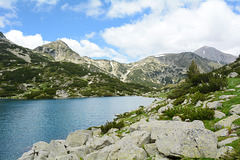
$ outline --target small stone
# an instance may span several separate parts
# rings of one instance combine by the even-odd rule
[[[219,101],[215,101],[213,102],[209,102],[207,103],[207,107],[211,109],[215,109],[215,111],[218,107],[222,107],[222,103],[219,102]]]
[[[229,134],[229,130],[225,128],[220,130],[219,130],[216,132],[215,133],[216,136],[219,137],[227,137]]]
[[[219,111],[215,110],[214,113],[215,111],[214,117],[215,119],[219,118],[220,119],[226,116],[225,114]]]
[[[227,91],[232,92],[237,90],[234,89],[227,89],[224,91]]]
[[[231,108],[229,112],[231,114],[236,114],[240,115],[240,104],[236,105],[231,106],[232,110]],[[232,107],[233,107],[233,108],[232,109]]]
[[[240,88],[240,85],[238,85],[234,88]]]
[[[182,121],[182,120],[179,116],[175,116],[171,119],[174,121]]]
[[[203,102],[202,101],[198,101],[195,107],[197,107],[201,106]]]
[[[237,137],[233,137],[226,139],[222,141],[218,142],[218,145],[219,147],[224,146],[227,144],[231,143],[236,140],[240,138]]]
[[[218,98],[222,99],[227,99],[236,97],[238,95],[223,95]]]
[[[238,76],[238,73],[234,72],[232,72],[226,77],[231,78],[233,78]]]
[[[185,122],[190,122],[190,119],[185,119]]]
[[[239,116],[235,114],[233,115],[221,120],[214,125],[215,130],[216,129],[220,129],[224,127],[231,127],[233,121],[234,121],[239,118],[240,118],[240,116]]]

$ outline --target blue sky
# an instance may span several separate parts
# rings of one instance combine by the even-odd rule
[[[0,0],[0,29],[8,39],[18,44],[32,49],[38,46],[60,39],[67,43],[70,47],[82,56],[88,56],[95,59],[103,58],[116,60],[122,62],[132,62],[151,55],[156,55],[164,53],[175,53],[187,51],[193,51],[205,45],[212,46],[225,52],[235,55],[239,55],[240,51],[240,0],[137,0],[73,0],[69,1],[65,0]]]

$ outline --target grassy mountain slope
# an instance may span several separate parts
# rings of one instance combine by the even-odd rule
[[[9,41],[5,38],[1,36],[0,41],[0,97],[5,98],[59,98],[75,97],[102,96],[111,96],[134,95],[138,95],[142,93],[150,91],[150,89],[142,85],[125,83],[116,78],[113,78],[101,72],[94,72],[83,66],[78,64],[63,61],[57,62],[49,54],[33,52],[32,50],[19,46]]]

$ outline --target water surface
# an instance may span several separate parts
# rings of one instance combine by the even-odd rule
[[[65,139],[70,132],[81,129],[86,129],[91,126],[98,126],[104,124],[107,120],[112,121],[115,113],[121,113],[138,108],[141,105],[147,106],[154,100],[153,98],[135,97],[104,97],[99,98],[83,98],[75,99],[53,100],[0,100],[0,160],[13,160],[19,158],[22,154],[30,149],[33,143],[40,141],[44,141],[49,143],[52,139]]]

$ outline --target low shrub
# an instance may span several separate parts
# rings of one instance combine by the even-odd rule
[[[204,101],[208,98],[207,97],[205,94],[198,92],[197,92],[191,96],[192,100],[192,103],[196,104],[198,101]]]
[[[178,105],[183,103],[186,97],[187,96],[182,96],[178,98],[173,102],[173,105]]]
[[[104,125],[101,125],[100,128],[103,134],[107,133],[111,128],[115,128],[120,129],[123,127],[124,127],[124,123],[125,122],[121,121],[117,123],[115,121],[111,122],[106,121],[108,122]]]
[[[179,116],[180,116],[182,120],[189,119],[192,121],[195,120],[210,120],[214,118],[214,111],[212,109],[206,108],[197,108],[181,107],[174,107],[176,108],[169,109],[165,111],[164,115],[170,118],[171,118],[178,115]]]

